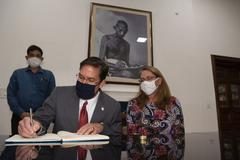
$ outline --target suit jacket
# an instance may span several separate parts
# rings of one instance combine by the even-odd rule
[[[52,122],[54,123],[53,132],[56,133],[61,130],[72,132],[76,132],[79,128],[78,129],[79,106],[79,98],[76,93],[75,86],[69,86],[65,87],[56,87],[49,97],[45,101],[42,107],[38,109],[35,113],[33,118],[38,121],[42,124],[44,129],[47,129],[50,123]],[[110,135],[121,135],[121,108],[119,103],[115,100],[106,94],[101,91],[100,92],[94,112],[90,121],[90,123],[103,123],[104,128],[101,134]]]

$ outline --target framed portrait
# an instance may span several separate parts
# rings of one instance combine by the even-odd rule
[[[140,69],[144,66],[149,65],[153,65],[153,58],[152,33],[152,17],[150,11],[145,11],[141,10],[108,5],[95,3],[91,4],[90,24],[89,37],[88,56],[95,56],[100,58],[106,62],[109,66],[109,74],[107,78],[107,83],[130,84],[138,84],[139,74]]]

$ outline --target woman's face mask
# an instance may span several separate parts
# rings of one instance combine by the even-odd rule
[[[151,95],[158,87],[158,85],[157,87],[155,83],[159,78],[154,79],[156,80],[149,81],[145,81],[141,82],[140,87],[143,92],[147,95]]]

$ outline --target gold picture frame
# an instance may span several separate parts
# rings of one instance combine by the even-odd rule
[[[105,61],[110,66],[109,73],[107,79],[107,83],[124,84],[139,84],[138,80],[139,78],[139,72],[142,67],[148,65],[153,65],[153,57],[152,34],[152,15],[150,11],[141,10],[108,5],[96,3],[92,3],[91,5],[89,37],[88,56],[94,56],[99,57]]]

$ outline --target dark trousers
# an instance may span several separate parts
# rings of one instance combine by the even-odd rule
[[[19,121],[22,119],[20,117],[14,114],[12,114],[11,123],[11,129],[12,135],[17,134],[18,134],[18,127]]]

